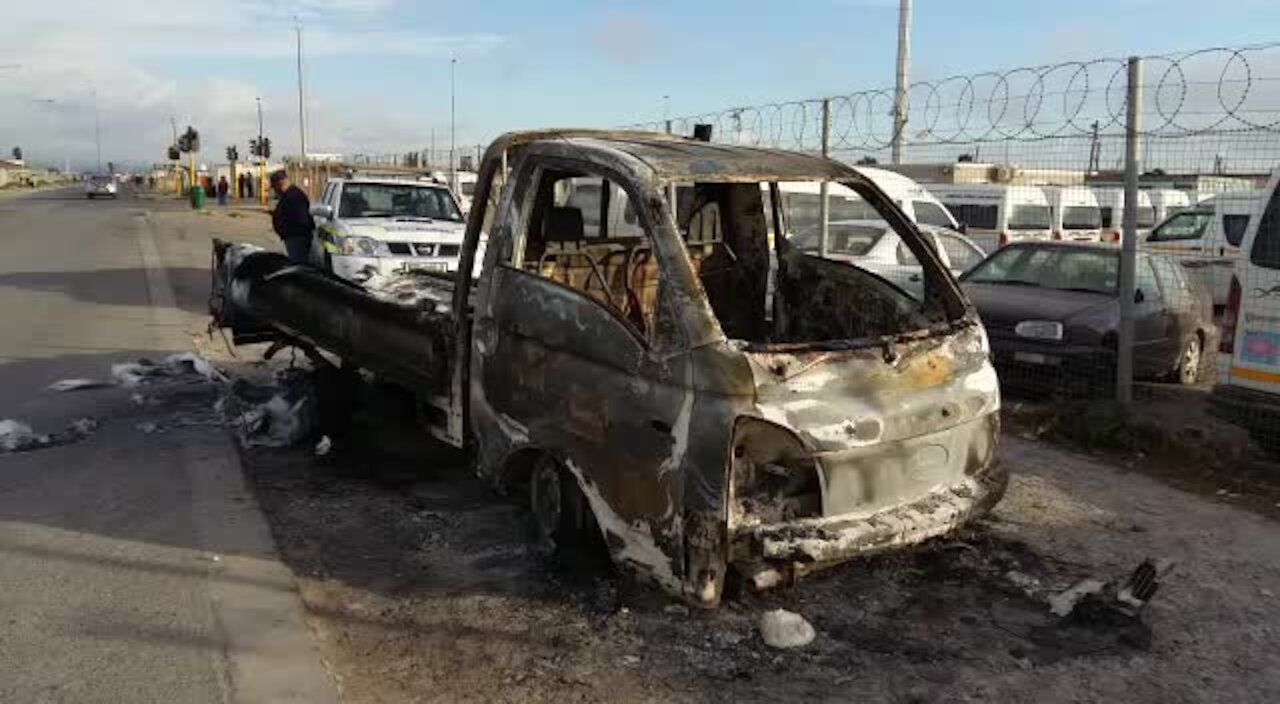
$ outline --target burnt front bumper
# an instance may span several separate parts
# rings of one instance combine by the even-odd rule
[[[989,511],[1004,496],[1009,474],[997,463],[992,463],[982,477],[968,477],[956,484],[938,489],[912,502],[888,508],[866,516],[841,516],[793,521],[781,524],[761,525],[740,529],[735,541],[750,543],[750,552],[769,562],[829,563],[907,546],[949,533]]]

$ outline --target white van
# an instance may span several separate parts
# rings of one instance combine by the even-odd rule
[[[1157,225],[1141,243],[1142,248],[1171,255],[1177,259],[1212,291],[1215,307],[1227,304],[1230,284],[1242,239],[1250,222],[1251,215],[1262,197],[1262,191],[1243,190],[1222,193],[1187,209],[1176,212]]]
[[[1102,230],[1100,238],[1102,242],[1119,245],[1123,229],[1123,217],[1125,202],[1125,192],[1123,188],[1095,188],[1094,193],[1099,205],[1100,218]],[[1145,238],[1157,221],[1148,191],[1139,190],[1137,196],[1137,229],[1140,241]]]
[[[1094,192],[1087,187],[1045,187],[1051,208],[1054,237],[1061,240],[1096,242],[1100,240],[1102,231],[1100,207]]]
[[[1014,186],[998,184],[929,184],[928,188],[946,207],[959,223],[966,228],[967,236],[989,253],[1010,242],[1032,240],[1050,240],[1053,236],[1051,210],[1048,197],[1043,188],[1036,186]]]
[[[901,208],[908,218],[919,225],[959,230],[960,226],[944,205],[925,188],[910,178],[884,169],[855,167],[858,172],[870,180]],[[830,221],[879,220],[881,216],[855,192],[839,184],[828,184]],[[785,182],[777,184],[789,214],[817,221],[820,205],[820,184],[815,182]]]
[[[959,230],[959,224],[953,215],[928,189],[910,178],[888,170],[870,167],[854,167],[857,171],[866,177],[889,196],[904,212],[913,221],[919,225],[938,227]]]
[[[1218,413],[1245,426],[1260,444],[1273,449],[1280,448],[1280,192],[1280,170],[1271,175],[1266,190],[1253,198],[1252,211],[1235,257],[1235,273],[1230,279],[1227,305],[1221,328],[1218,384],[1213,391],[1212,400]]]
[[[458,200],[464,216],[469,212],[476,185],[478,174],[472,172],[460,171],[456,173],[456,183],[453,184],[453,190]]]
[[[1192,206],[1192,198],[1189,192],[1175,189],[1159,188],[1147,191],[1155,212],[1155,222],[1160,222],[1173,215]]]

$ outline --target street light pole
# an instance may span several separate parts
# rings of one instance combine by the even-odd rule
[[[297,51],[297,71],[300,138],[301,159],[305,162],[307,158],[307,135],[303,65],[301,24],[295,24]]]
[[[451,99],[450,106],[450,160],[451,188],[457,189],[456,144],[456,70],[457,58],[452,56],[450,66]]]
[[[98,95],[95,87],[91,89],[94,106],[95,132],[95,138],[97,158],[97,172],[102,173],[102,159],[100,129],[100,114],[98,100]]]

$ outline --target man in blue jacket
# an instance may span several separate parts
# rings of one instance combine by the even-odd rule
[[[310,204],[307,195],[298,187],[290,184],[287,174],[284,170],[278,170],[270,175],[270,184],[273,191],[277,194],[278,202],[273,214],[273,229],[282,240],[290,260],[297,263],[308,263],[315,223],[310,213]]]

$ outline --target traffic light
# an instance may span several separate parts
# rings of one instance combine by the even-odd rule
[[[260,146],[260,155],[265,159],[269,159],[271,155],[271,141],[269,137],[263,137]]]
[[[167,154],[169,159],[175,161],[180,158],[180,152],[178,146],[169,146],[167,150]]]
[[[235,145],[226,147],[226,155],[227,159],[231,162],[235,162],[239,160],[238,149]]]
[[[177,146],[181,152],[188,153],[200,152],[200,145],[199,134],[194,128],[189,126],[185,132],[179,136]]]

